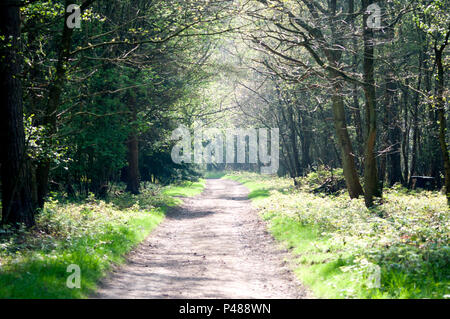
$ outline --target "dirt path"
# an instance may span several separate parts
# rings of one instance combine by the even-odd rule
[[[266,230],[266,225],[252,208],[247,196],[249,191],[243,186],[233,181],[217,179],[207,181],[207,187],[201,195],[184,200],[184,205],[171,211],[164,222],[136,249],[129,254],[128,263],[122,267],[114,271],[108,279],[104,280],[94,298],[301,298],[306,296],[305,291],[298,283],[284,262],[285,252],[281,251]]]

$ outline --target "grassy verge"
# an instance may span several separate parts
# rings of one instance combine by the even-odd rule
[[[124,262],[124,255],[139,243],[163,220],[166,209],[179,203],[179,199],[173,196],[192,196],[203,191],[204,181],[197,183],[187,183],[163,189],[152,187],[146,189],[138,196],[123,193],[116,195],[105,201],[98,200],[93,197],[81,202],[72,202],[54,199],[47,203],[44,211],[39,214],[36,227],[30,231],[22,230],[12,235],[4,229],[0,231],[0,298],[87,298],[96,288],[96,284],[114,265]],[[69,289],[66,284],[68,276],[67,267],[72,264],[79,265],[81,272],[81,288]]]
[[[448,298],[450,293],[450,251],[449,242],[450,218],[444,195],[433,192],[408,192],[398,186],[385,191],[383,205],[373,210],[366,209],[362,200],[350,200],[345,192],[330,196],[312,194],[308,186],[310,179],[306,178],[302,181],[304,186],[296,190],[289,179],[253,174],[235,174],[224,177],[241,182],[249,188],[252,202],[260,211],[264,219],[269,221],[270,229],[275,238],[292,250],[296,266],[295,272],[299,279],[309,287],[317,297],[330,298]]]
[[[167,187],[163,190],[163,194],[167,196],[175,197],[177,203],[180,203],[180,200],[176,197],[192,197],[202,193],[204,189],[206,184],[204,179],[200,179],[198,182],[194,182],[186,181],[176,185],[171,185]]]

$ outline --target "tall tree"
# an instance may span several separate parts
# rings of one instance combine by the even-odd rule
[[[34,210],[31,193],[31,177],[26,150],[23,117],[22,85],[20,77],[22,61],[21,53],[21,35],[20,2],[4,3],[0,8],[0,35],[1,39],[0,54],[0,75],[3,92],[1,96],[0,126],[1,142],[1,173],[2,195],[2,223],[9,224],[22,223],[31,227],[34,223]]]
[[[369,20],[372,14],[366,10],[364,15],[363,24],[364,57],[363,62],[363,72],[364,84],[363,86],[366,99],[365,105],[367,129],[366,136],[364,166],[365,188],[365,202],[368,207],[373,206],[374,202],[373,201],[375,196],[381,196],[381,191],[379,185],[375,150],[375,146],[377,138],[377,125],[376,102],[376,97],[374,71],[374,48],[375,44],[374,35],[374,29],[370,27]],[[362,0],[363,8],[367,8],[375,2],[371,0]]]

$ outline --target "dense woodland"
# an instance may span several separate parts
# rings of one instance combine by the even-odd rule
[[[130,277],[119,297],[133,296],[132,286],[142,293],[176,292],[176,296],[232,296],[253,291],[245,284],[262,281],[258,292],[275,296],[297,279],[319,298],[449,298],[450,266],[450,240],[449,75],[450,0],[107,0],[0,0],[0,73],[2,86],[0,116],[1,213],[0,234],[0,298],[85,298],[97,291],[98,282],[157,227],[168,213],[164,230],[156,236],[157,245],[146,244],[139,256],[146,259]],[[180,127],[189,129],[193,146],[212,146],[208,133],[197,140],[195,134],[213,128],[225,135],[235,129],[279,129],[279,174],[261,175],[264,160],[251,161],[250,136],[244,146],[248,161],[224,162],[216,148],[211,163],[173,161],[173,151],[179,143],[173,133]],[[288,248],[296,274],[283,285],[284,275],[270,275],[271,269],[285,273],[276,262],[277,254],[270,254],[274,238]],[[78,265],[83,276],[77,290],[67,284],[68,266]],[[273,159],[275,149],[265,144]],[[185,203],[179,197],[194,196]]]
[[[60,192],[72,196],[86,196],[90,193],[103,198],[115,183],[125,182],[128,193],[139,194],[141,182],[166,183],[197,176],[198,165],[174,164],[169,157],[174,142],[170,133],[182,123],[192,129],[199,127],[280,127],[280,176],[288,175],[294,180],[320,168],[343,168],[346,189],[352,199],[364,196],[367,207],[382,204],[383,188],[399,183],[409,188],[424,187],[416,176],[430,177],[427,187],[445,191],[449,200],[450,180],[448,94],[447,80],[449,61],[448,53],[450,30],[449,1],[408,0],[380,1],[374,8],[372,0],[319,1],[275,0],[244,1],[174,0],[80,1],[81,28],[70,28],[71,11],[65,10],[73,1],[32,1],[4,0],[0,14],[2,103],[1,118],[2,222],[6,224],[23,223],[31,227],[50,192]]]

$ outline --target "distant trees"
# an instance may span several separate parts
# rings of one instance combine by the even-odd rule
[[[431,102],[436,111],[439,125],[439,142],[442,154],[444,167],[444,175],[446,195],[450,207],[450,160],[448,144],[448,128],[446,114],[448,114],[448,101],[449,92],[446,83],[446,74],[448,74],[448,62],[446,53],[446,49],[448,49],[450,33],[450,14],[448,9],[450,5],[450,1],[446,0],[441,1],[419,1],[419,5],[418,10],[424,10],[417,13],[417,21],[419,26],[426,34],[425,41],[429,41],[434,53],[434,63],[437,69],[435,72],[436,85],[435,83],[435,96],[431,97]],[[425,94],[430,94],[430,91]]]
[[[279,82],[298,84],[282,85],[284,92],[264,96],[266,100],[278,100],[279,95],[296,95],[306,109],[315,110],[320,116],[315,118],[313,126],[316,136],[321,126],[329,127],[328,116],[332,115],[337,145],[350,197],[355,198],[363,194],[368,207],[374,206],[376,197],[381,197],[382,186],[400,182],[411,187],[411,177],[418,174],[433,176],[440,187],[442,173],[447,184],[448,139],[446,128],[448,121],[448,109],[445,65],[433,58],[444,62],[449,29],[449,14],[444,10],[449,4],[445,1],[402,1],[383,3],[368,0],[356,1],[304,1],[257,0],[243,3],[242,12],[255,23],[242,35],[249,47],[258,51],[262,58],[249,62],[258,73],[278,79],[273,81],[275,87],[280,87]],[[301,117],[296,119],[296,128],[286,127],[289,138],[282,140],[286,154],[285,166],[290,167],[304,154],[297,154],[295,144],[304,144],[295,138],[294,134],[301,138]],[[329,166],[337,165],[336,158],[321,156]],[[359,179],[358,165],[362,164],[364,192]],[[288,115],[295,102],[291,101],[283,108]],[[310,93],[319,101],[320,107],[307,97]],[[436,78],[433,91],[432,76]],[[320,145],[316,143],[312,148],[319,149]],[[304,166],[293,171],[304,171]],[[428,31],[424,31],[424,26],[428,26]],[[255,88],[255,94],[261,94]],[[440,143],[441,152],[437,152]]]
[[[170,131],[182,123],[190,127],[208,124],[228,110],[241,110],[233,119],[238,123],[280,128],[282,174],[289,174],[297,184],[297,178],[320,166],[342,167],[350,198],[364,196],[367,207],[375,206],[384,186],[400,183],[412,188],[414,175],[427,175],[433,177],[438,187],[444,186],[449,197],[450,167],[448,140],[448,45],[450,25],[448,0],[426,0],[377,2],[370,0],[319,0],[185,1],[181,0],[157,1],[138,0],[112,1],[90,0],[79,1],[82,16],[81,29],[73,29],[66,24],[68,0],[9,2],[3,3],[0,24],[1,80],[8,93],[2,95],[1,124],[2,222],[33,224],[36,208],[43,208],[49,190],[63,191],[71,195],[93,193],[104,197],[112,181],[124,180],[130,193],[138,194],[141,181],[173,181],[193,173],[189,166],[170,163]],[[221,75],[234,90],[221,97],[204,97],[206,84]],[[210,57],[232,42],[239,47],[233,67],[216,60],[210,65]]]

